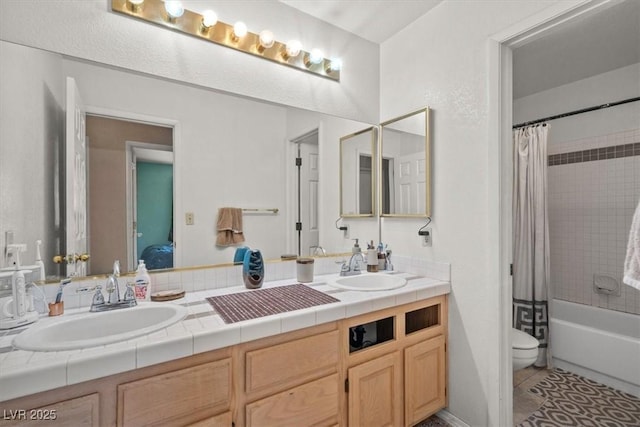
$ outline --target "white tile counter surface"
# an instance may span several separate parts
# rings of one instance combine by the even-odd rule
[[[450,282],[406,273],[397,273],[408,281],[406,286],[394,290],[370,292],[347,291],[327,285],[326,281],[337,278],[337,274],[318,276],[308,286],[337,298],[339,302],[230,324],[226,324],[205,299],[207,297],[238,292],[251,292],[243,286],[238,286],[189,292],[182,299],[164,304],[182,304],[188,308],[188,316],[176,324],[151,334],[124,342],[78,350],[50,352],[35,352],[12,349],[11,342],[16,333],[7,333],[0,337],[0,374],[0,401],[6,400],[152,365],[278,334],[355,316],[374,311],[450,293]],[[298,283],[294,278],[265,282],[262,288],[267,288]],[[65,317],[88,313],[88,307],[65,310]],[[42,317],[39,322],[53,321],[49,318]]]

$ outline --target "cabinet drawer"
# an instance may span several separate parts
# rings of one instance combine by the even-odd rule
[[[337,371],[337,367],[339,359],[339,331],[333,331],[288,342],[257,350],[246,352],[246,381],[245,386],[247,394],[263,391],[268,389],[272,392],[279,391]]]
[[[339,382],[337,373],[333,375],[302,385],[267,398],[257,401],[246,406],[246,427],[275,426],[281,427],[286,426],[299,427],[297,426],[336,425],[338,418]]]
[[[189,368],[171,372],[124,384],[118,386],[118,425],[127,426],[127,425],[184,424],[179,421],[180,417],[195,416],[197,412],[207,412],[211,414],[229,409],[231,390],[231,357],[221,360],[207,363]]]

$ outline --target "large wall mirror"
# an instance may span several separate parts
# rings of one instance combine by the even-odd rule
[[[431,196],[430,183],[431,179],[430,156],[429,108],[424,108],[381,123],[380,196],[381,216],[400,217],[431,217]]]
[[[340,214],[342,218],[355,217],[370,217],[375,214],[376,202],[375,191],[377,156],[377,127],[369,127],[353,134],[347,135],[340,138]]]
[[[232,263],[235,246],[216,247],[216,224],[218,208],[227,206],[244,208],[243,225],[247,246],[261,250],[266,259],[279,259],[282,254],[296,253],[298,234],[294,232],[299,210],[297,169],[293,160],[298,154],[298,137],[316,128],[316,138],[308,143],[315,154],[301,163],[316,175],[306,181],[320,192],[301,191],[316,198],[307,202],[312,208],[299,220],[310,237],[300,253],[308,256],[311,246],[322,246],[327,253],[343,253],[353,244],[333,227],[341,203],[335,189],[339,184],[339,174],[334,165],[338,162],[340,137],[371,126],[367,123],[207,89],[73,58],[0,40],[0,109],[3,113],[0,130],[0,249],[5,247],[11,234],[14,243],[27,243],[28,251],[21,257],[23,265],[34,264],[36,240],[42,240],[41,252],[50,281],[68,273],[52,262],[53,255],[66,254],[69,225],[65,217],[65,97],[65,77],[73,77],[87,109],[88,180],[86,190],[87,243],[91,257],[87,265],[87,275],[109,274],[115,258],[120,260],[123,273],[131,269],[146,248],[174,250],[175,268]],[[136,206],[136,229],[126,206]],[[372,135],[362,135],[367,140],[369,155],[373,155]],[[0,257],[0,269],[11,267],[11,260]],[[132,179],[133,161],[137,161],[137,184]],[[144,213],[150,213],[153,221],[140,220]],[[0,291],[5,290],[6,279],[0,279]],[[377,232],[376,224],[371,224],[370,236]]]

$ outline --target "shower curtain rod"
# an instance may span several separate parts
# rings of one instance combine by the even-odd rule
[[[635,97],[619,101],[586,108],[569,112],[548,117],[515,125],[512,127],[515,129],[523,127],[537,124],[552,120],[566,117],[584,113],[597,110],[611,107],[628,103],[633,102],[640,101],[640,97]]]

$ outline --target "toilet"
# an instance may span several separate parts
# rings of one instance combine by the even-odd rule
[[[533,364],[536,360],[538,356],[538,351],[539,341],[532,336],[524,332],[514,328],[512,328],[511,340],[512,342],[512,359],[513,371],[523,369]]]

